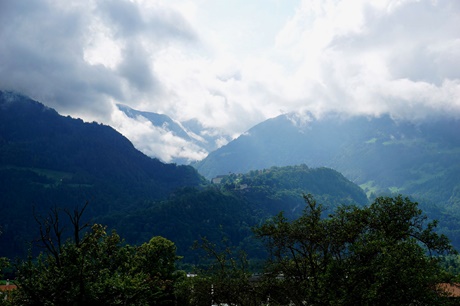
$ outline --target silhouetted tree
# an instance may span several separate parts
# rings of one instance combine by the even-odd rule
[[[310,195],[304,196],[306,208],[299,218],[290,222],[281,213],[256,229],[256,235],[265,241],[271,256],[266,268],[266,282],[277,295],[279,300],[285,300],[298,305],[411,305],[417,304],[432,305],[439,303],[442,293],[437,291],[437,284],[443,281],[438,257],[433,255],[455,252],[446,237],[435,232],[436,222],[426,223],[426,218],[418,208],[416,203],[400,196],[377,198],[369,207],[345,206],[339,207],[334,213],[325,218],[323,209]]]
[[[175,262],[178,258],[175,253],[176,249],[172,242],[162,237],[154,237],[149,242],[137,247],[124,244],[119,235],[114,231],[107,233],[104,226],[97,224],[82,223],[82,216],[87,204],[81,209],[77,209],[72,212],[64,211],[70,221],[72,232],[69,239],[64,239],[64,228],[62,224],[60,210],[52,209],[49,215],[45,218],[36,217],[39,227],[40,241],[45,250],[36,258],[29,257],[26,261],[17,264],[18,284],[19,288],[14,297],[14,305],[174,305],[174,288],[177,277],[175,273]]]

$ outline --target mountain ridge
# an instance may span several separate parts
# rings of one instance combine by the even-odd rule
[[[127,211],[143,202],[163,199],[176,189],[186,187],[199,187],[208,182],[190,166],[163,163],[157,159],[150,158],[136,149],[129,140],[110,127],[96,123],[86,123],[81,120],[59,115],[56,111],[20,94],[0,91],[0,223],[5,233],[0,239],[0,249],[8,246],[14,253],[24,248],[24,241],[7,241],[13,237],[29,237],[31,242],[29,225],[34,223],[33,211],[39,214],[46,213],[49,208],[56,206],[66,209],[72,210],[88,201],[92,203],[87,216],[92,218],[115,211]]]
[[[306,166],[272,169],[235,178],[244,181],[248,186],[237,185],[228,178],[226,184],[210,184],[191,166],[165,164],[138,151],[128,139],[110,127],[96,123],[86,123],[79,119],[61,116],[57,112],[30,98],[12,93],[0,92],[0,225],[4,233],[0,238],[0,256],[24,256],[35,236],[36,217],[48,216],[50,209],[72,211],[89,202],[85,212],[86,220],[107,225],[109,229],[115,229],[131,244],[143,243],[155,235],[162,235],[176,243],[180,254],[186,255],[188,261],[196,257],[190,247],[201,237],[208,237],[218,244],[222,238],[228,238],[233,245],[250,248],[255,255],[261,250],[254,247],[251,228],[282,210],[292,217],[300,211],[303,204],[302,193],[312,193],[325,204],[335,207],[341,203],[354,203],[363,206],[368,200],[360,188],[332,169],[312,169]]]
[[[174,152],[170,154],[170,162],[181,164],[188,164],[197,160],[190,158],[191,152],[185,153],[183,149],[187,148],[196,154],[204,155],[218,148],[223,143],[227,143],[230,139],[230,137],[214,129],[206,127],[196,119],[192,119],[182,122],[176,120],[166,115],[152,112],[137,110],[122,104],[117,104],[118,109],[122,112],[129,118],[133,120],[142,122],[146,121],[151,124],[149,127],[151,133],[157,137],[149,136],[148,132],[144,134],[143,142],[137,142],[136,146],[147,153],[151,156],[155,155],[151,150],[147,150],[148,144],[150,137],[152,137],[152,141],[158,142],[168,145],[168,142],[171,141],[171,136],[176,138],[176,142],[181,142],[182,149]],[[163,138],[164,134],[172,134]]]
[[[402,193],[416,196],[454,208],[460,206],[460,197],[450,197],[448,193],[454,194],[460,187],[460,179],[457,174],[460,170],[460,133],[460,120],[452,119],[434,119],[427,121],[413,122],[394,119],[388,116],[342,118],[336,115],[330,115],[320,119],[297,117],[291,114],[286,114],[262,122],[226,145],[211,153],[203,160],[193,165],[199,172],[209,179],[218,175],[228,173],[244,173],[252,170],[268,168],[274,166],[283,166],[303,164],[313,167],[330,167],[344,174],[347,178],[361,186],[370,194],[375,193]],[[442,186],[441,181],[447,183]]]

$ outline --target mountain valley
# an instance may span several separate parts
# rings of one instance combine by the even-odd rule
[[[193,167],[184,165],[166,164],[135,149],[129,140],[108,126],[59,115],[56,111],[17,93],[0,92],[0,225],[3,233],[0,237],[0,255],[9,257],[24,256],[38,233],[37,219],[45,218],[53,208],[69,213],[88,204],[85,214],[85,220],[104,224],[120,233],[131,244],[140,244],[157,235],[161,235],[174,242],[186,262],[198,261],[197,255],[191,248],[194,242],[202,237],[207,237],[216,243],[226,238],[232,246],[250,249],[251,254],[260,255],[260,249],[252,241],[252,227],[282,210],[291,218],[298,217],[304,204],[302,194],[311,194],[331,209],[341,204],[367,205],[367,198],[363,191],[337,171],[327,168],[311,168],[306,165],[267,168],[245,174],[226,175],[219,183],[212,183],[199,174]]]
[[[249,171],[277,166],[305,164],[311,167],[330,167],[342,173],[349,179],[362,187],[370,197],[381,194],[396,194],[400,193],[413,196],[419,201],[432,203],[447,209],[451,213],[457,214],[460,203],[460,132],[460,120],[441,118],[413,122],[395,119],[388,116],[374,117],[357,117],[343,118],[337,115],[329,115],[317,120],[308,115],[287,114],[260,123],[226,145],[209,154],[206,158],[194,165],[199,172],[209,179],[218,175],[228,173],[245,173]]]

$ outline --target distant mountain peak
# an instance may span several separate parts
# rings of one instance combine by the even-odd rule
[[[172,119],[168,116],[164,114],[161,114],[150,112],[141,111],[133,109],[126,105],[121,104],[117,104],[117,107],[130,118],[135,119],[140,116],[146,119],[151,122],[153,126],[162,128],[166,130],[170,131],[175,135],[183,139],[187,140],[191,140],[191,138],[187,132],[180,123]]]
[[[147,122],[152,125],[144,133],[140,142],[133,139],[135,146],[145,153],[151,156],[157,156],[154,150],[162,150],[162,154],[167,154],[168,161],[180,164],[187,164],[203,158],[210,152],[220,147],[223,143],[227,143],[231,138],[219,131],[205,127],[197,119],[192,119],[184,122],[180,122],[164,114],[137,110],[122,104],[117,104],[118,109],[122,112],[129,118],[138,122]],[[152,147],[149,142],[156,143],[161,146]],[[164,148],[171,147],[171,150],[166,153]],[[127,137],[130,138],[129,131],[125,131]],[[201,158],[194,158],[197,156],[201,156]],[[177,143],[181,143],[179,148]]]
[[[460,168],[460,120],[446,118],[412,121],[394,119],[388,115],[377,117],[362,116],[342,117],[338,114],[329,114],[318,119],[293,113],[288,113],[265,121],[251,128],[248,132],[208,155],[205,159],[194,165],[200,173],[209,179],[218,175],[228,173],[245,173],[251,170],[263,169],[278,166],[305,164],[311,167],[330,167],[343,173],[347,178],[360,185],[369,192],[399,192],[453,205],[460,205],[460,197],[452,196],[460,187],[460,179],[458,175]]]

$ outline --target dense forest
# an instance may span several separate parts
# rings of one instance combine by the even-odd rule
[[[34,223],[33,210],[37,214],[41,214],[56,206],[69,209],[91,202],[88,213],[91,218],[116,211],[128,211],[141,202],[157,200],[167,197],[173,190],[187,186],[198,187],[207,182],[192,167],[167,164],[151,158],[136,150],[130,141],[110,127],[95,123],[86,123],[81,120],[59,115],[56,111],[26,97],[14,93],[0,92],[0,224],[3,228],[4,235],[0,239],[0,250],[10,256],[22,254],[30,241],[35,238],[30,232],[30,225]]]
[[[181,254],[190,262],[197,259],[189,256],[192,243],[203,235],[215,242],[227,235],[233,245],[252,245],[249,236],[251,227],[281,210],[293,212],[300,211],[303,193],[310,193],[327,204],[332,205],[355,202],[363,206],[367,200],[361,189],[347,180],[339,173],[331,169],[311,169],[306,166],[268,169],[243,175],[228,175],[221,184],[210,184],[191,167],[164,163],[146,156],[134,148],[128,140],[110,127],[95,123],[86,123],[81,120],[61,116],[55,111],[26,97],[12,93],[0,93],[0,224],[3,228],[4,235],[0,237],[1,255],[10,257],[25,256],[30,244],[36,237],[30,226],[35,224],[35,217],[45,214],[51,208],[58,207],[65,210],[72,210],[89,202],[86,213],[88,218],[117,230],[129,243],[138,244],[144,243],[154,234],[161,235],[175,242]],[[241,188],[240,179],[247,188]]]
[[[157,233],[175,242],[180,252],[187,261],[195,262],[198,260],[191,249],[193,242],[201,237],[206,237],[215,244],[225,237],[231,245],[252,249],[253,256],[261,252],[251,237],[251,228],[282,210],[291,218],[298,216],[302,210],[303,203],[302,194],[310,193],[328,205],[331,209],[341,204],[352,204],[364,205],[368,202],[365,194],[359,187],[345,179],[340,173],[327,168],[311,169],[304,165],[292,167],[277,167],[242,175],[233,174],[222,177],[221,181],[206,187],[199,188],[185,188],[177,190],[166,199],[154,202],[148,202],[138,205],[136,210],[132,210],[128,213],[124,212],[113,213],[96,219],[102,223],[114,228],[129,241],[139,243],[147,240],[152,233]]]
[[[288,220],[282,212],[253,228],[254,237],[265,245],[267,257],[258,265],[252,265],[248,254],[225,245],[225,240],[216,245],[204,237],[197,246],[204,255],[201,265],[188,266],[189,271],[178,269],[176,247],[170,240],[157,236],[138,246],[126,244],[115,231],[110,232],[102,225],[82,222],[85,206],[79,210],[63,213],[56,209],[50,211],[48,216],[39,220],[40,243],[44,250],[37,258],[30,257],[12,264],[17,277],[14,283],[18,288],[9,293],[8,299],[0,299],[0,305],[220,305],[224,304],[243,305],[456,305],[457,301],[444,288],[457,281],[459,277],[443,267],[441,255],[457,256],[446,236],[435,233],[436,222],[427,222],[426,217],[414,201],[401,197],[380,197],[368,206],[341,205],[325,216],[324,207],[310,195],[305,195],[303,211],[296,219]],[[73,226],[73,238],[63,241],[61,219],[67,216]],[[1,259],[0,268],[8,267],[8,260]]]
[[[428,203],[437,203],[450,213],[458,216],[460,181],[459,173],[460,157],[460,120],[456,119],[441,117],[415,121],[399,120],[386,115],[375,117],[358,116],[344,117],[337,114],[328,114],[321,118],[315,118],[306,114],[302,116],[292,113],[267,120],[257,125],[226,145],[212,152],[203,160],[194,165],[200,173],[209,179],[223,173],[245,173],[274,166],[285,166],[303,164],[313,167],[330,167],[340,172],[347,178],[362,187],[369,196],[385,193],[401,193],[416,197],[418,201]]]

